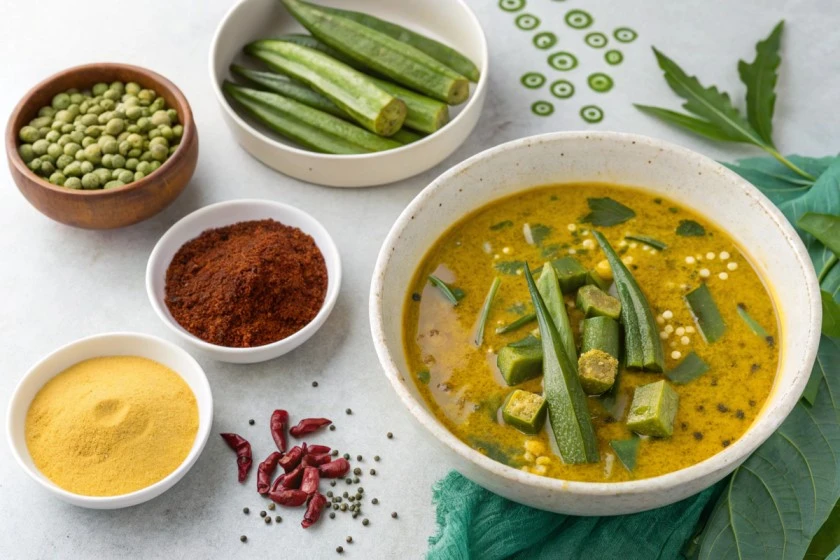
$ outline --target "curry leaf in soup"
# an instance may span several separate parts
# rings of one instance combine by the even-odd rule
[[[778,69],[781,63],[781,58],[779,54],[784,21],[780,21],[766,39],[758,42],[756,46],[756,56],[752,64],[740,59],[738,66],[738,70],[741,80],[746,86],[746,105],[748,121],[759,135],[768,145],[773,146],[772,133],[772,120],[776,98],[775,89],[778,77]]]
[[[840,430],[835,403],[840,401],[840,376],[829,376],[823,379],[812,408],[799,402],[778,430],[734,472],[716,504],[700,538],[701,544],[699,555],[700,560],[716,560],[737,554],[744,558],[802,558],[813,536],[824,522],[840,496],[837,473],[840,466]]]
[[[627,240],[640,242],[653,248],[661,251],[667,248],[667,246],[665,243],[651,237],[640,235],[629,235],[624,237]]]
[[[460,300],[464,298],[465,294],[460,288],[450,286],[445,282],[436,276],[432,275],[429,275],[428,279],[431,284],[437,288],[441,293],[453,306],[457,306]]]
[[[588,198],[587,202],[591,212],[580,220],[584,223],[590,223],[595,226],[602,227],[609,227],[623,223],[635,217],[636,213],[628,207],[608,197],[603,197],[599,198]]]
[[[514,261],[501,261],[494,264],[494,268],[498,271],[503,274],[510,275],[515,275],[524,269],[525,262],[516,260]]]
[[[513,222],[510,220],[505,220],[494,224],[490,226],[490,230],[497,231],[513,226]]]
[[[797,226],[813,236],[827,247],[836,255],[840,255],[840,216],[836,215],[822,214],[807,212],[798,219]]]
[[[706,232],[705,228],[700,224],[692,220],[681,220],[676,230],[676,234],[684,237],[700,236],[704,236]]]
[[[831,337],[840,337],[840,306],[829,293],[822,289],[821,294],[823,316],[822,321],[822,333]]]
[[[673,369],[666,374],[666,377],[675,384],[685,384],[697,378],[709,370],[709,365],[703,360],[696,353],[692,351]]]
[[[744,305],[740,303],[737,306],[737,311],[742,320],[743,320],[755,335],[765,338],[770,335],[756,320],[749,315]]]
[[[531,237],[533,242],[536,246],[541,247],[544,240],[550,235],[551,231],[551,227],[541,224],[530,224]]]
[[[422,370],[417,373],[417,377],[420,382],[427,385],[430,381],[430,374],[429,370]]]
[[[621,463],[630,473],[635,469],[640,442],[640,438],[634,433],[631,438],[626,440],[614,440],[610,441],[610,445]]]

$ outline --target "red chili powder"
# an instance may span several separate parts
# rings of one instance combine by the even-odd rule
[[[237,223],[223,228],[208,230],[182,246],[173,258],[166,273],[165,302],[174,319],[189,332],[210,343],[228,347],[255,347],[281,340],[300,330],[314,318],[324,302],[328,281],[326,266],[323,256],[312,238],[297,228],[286,226],[273,219]]]

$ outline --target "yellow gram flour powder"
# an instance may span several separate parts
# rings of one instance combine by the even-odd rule
[[[110,496],[128,493],[150,486],[173,472],[188,455],[197,434],[199,417],[195,396],[184,380],[168,367],[149,359],[130,356],[112,356],[87,360],[70,367],[51,380],[38,392],[28,410],[25,429],[27,446],[36,466],[48,478],[63,489],[78,494],[92,496]]]

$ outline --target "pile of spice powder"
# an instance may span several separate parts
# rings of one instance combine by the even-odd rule
[[[300,330],[316,316],[324,301],[328,280],[324,258],[313,239],[298,229],[268,219],[240,223],[206,231],[180,248],[170,264],[166,274],[165,299],[168,309],[177,322],[189,332],[210,343],[228,347],[255,347],[281,340]]]

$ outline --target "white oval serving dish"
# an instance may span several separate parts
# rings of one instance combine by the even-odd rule
[[[701,491],[729,474],[774,432],[794,407],[808,380],[819,342],[821,317],[820,296],[813,267],[801,240],[777,208],[753,186],[715,161],[684,148],[644,136],[609,132],[564,132],[524,138],[489,149],[448,170],[425,189],[409,204],[392,228],[381,249],[372,280],[369,311],[374,344],[388,380],[408,410],[438,444],[444,459],[476,483],[510,499],[541,509],[575,515],[609,515],[633,513],[672,503]],[[497,462],[467,446],[447,430],[430,411],[414,385],[403,353],[402,310],[410,280],[430,246],[453,224],[467,214],[496,199],[537,186],[578,182],[606,182],[643,188],[678,201],[723,227],[740,246],[747,248],[752,263],[771,288],[780,321],[781,357],[772,393],[757,419],[742,437],[716,455],[691,467],[656,477],[620,483],[597,483],[558,480],[530,474]]]
[[[75,341],[56,350],[35,364],[23,377],[13,393],[7,415],[7,437],[14,457],[27,474],[49,492],[64,501],[77,506],[95,509],[115,509],[136,505],[155,498],[176,484],[196,462],[208,439],[213,419],[213,398],[207,378],[202,368],[187,352],[172,343],[149,335],[136,333],[110,333],[88,337]],[[180,466],[167,476],[151,486],[123,495],[101,497],[76,494],[60,488],[40,472],[33,462],[28,450],[25,437],[25,419],[31,403],[38,391],[51,379],[66,369],[82,361],[96,357],[126,355],[144,357],[165,365],[181,376],[195,395],[199,416],[199,425],[195,440],[189,453]]]
[[[221,89],[223,79],[230,78],[229,65],[235,61],[248,61],[241,53],[243,47],[252,41],[285,33],[301,33],[303,29],[284,8],[279,0],[241,0],[228,11],[217,29],[211,45],[209,63],[212,86],[227,126],[244,149],[266,165],[283,173],[308,182],[335,187],[360,187],[387,184],[413,176],[435,166],[455,151],[467,138],[475,126],[482,111],[488,84],[488,51],[485,36],[478,20],[463,0],[424,0],[420,2],[397,2],[386,0],[328,0],[324,4],[368,13],[415,30],[452,46],[472,59],[481,72],[480,82],[471,85],[471,95],[467,102],[457,107],[451,107],[452,120],[439,131],[407,146],[383,152],[357,155],[335,155],[312,152],[288,142],[232,108]]]
[[[153,309],[163,322],[187,344],[201,353],[216,360],[232,363],[253,363],[265,361],[284,355],[304,343],[324,324],[332,310],[338,297],[342,273],[339,252],[333,240],[325,228],[309,214],[290,205],[266,200],[245,199],[216,203],[197,210],[178,221],[164,234],[155,246],[149,258],[146,271],[146,291]],[[311,236],[323,255],[328,273],[328,284],[323,305],[313,320],[300,330],[284,339],[265,345],[252,347],[226,347],[206,342],[184,329],[172,316],[165,303],[165,286],[166,272],[177,251],[187,242],[197,237],[206,230],[227,226],[235,223],[263,219],[272,219],[285,225],[297,228]]]

